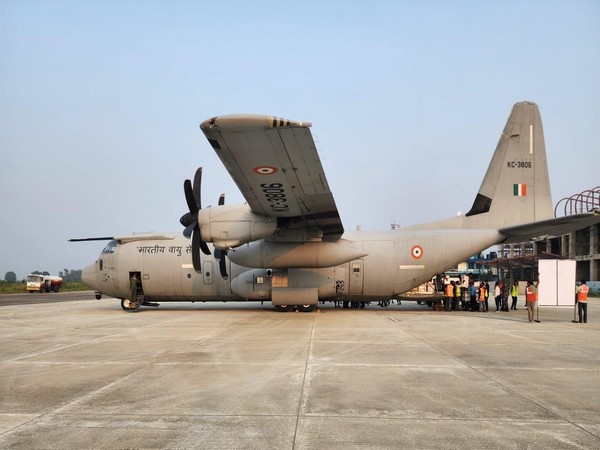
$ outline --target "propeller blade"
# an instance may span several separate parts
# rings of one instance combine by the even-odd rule
[[[195,224],[197,222],[197,218],[189,212],[180,217],[180,221],[181,225],[185,226],[183,227],[188,227]]]
[[[192,234],[192,243],[191,247],[193,267],[197,273],[202,273],[200,252],[199,252],[201,239],[200,238],[200,233],[199,228],[195,227]]]
[[[189,239],[192,235],[194,229],[195,230],[197,227],[197,223],[195,222],[185,227],[183,234],[184,236],[185,237]]]
[[[219,265],[220,273],[223,279],[228,279],[228,275],[226,265],[226,260],[225,258],[227,254],[226,250],[215,249],[215,258],[219,260]]]
[[[184,192],[188,208],[190,214],[194,215],[198,213],[199,209],[198,205],[196,201],[192,187],[191,181],[187,178],[184,182]]]
[[[193,192],[195,200],[196,205],[198,210],[202,209],[201,206],[201,195],[200,191],[201,187],[202,171],[202,167],[199,167],[196,171],[194,178],[193,187]]]
[[[219,261],[219,263],[220,273],[223,279],[228,279],[228,275],[226,265],[226,261],[224,255]]]
[[[211,255],[211,253],[206,243],[202,240],[200,240],[199,246],[202,251],[205,255]],[[197,232],[198,230],[198,235],[200,235],[200,231],[199,228],[196,228]]]

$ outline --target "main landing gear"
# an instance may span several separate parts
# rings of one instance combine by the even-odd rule
[[[129,299],[122,299],[121,302],[121,307],[124,311],[128,312],[132,312],[137,310],[138,308],[138,304],[130,301]]]
[[[145,301],[142,296],[138,296],[138,302],[136,303],[132,302],[128,299],[121,299],[121,306],[123,310],[127,312],[131,312],[138,311],[141,305],[145,306],[158,307],[160,303]]]
[[[315,309],[317,305],[315,304],[311,304],[313,305],[273,305],[277,311],[282,312],[289,312],[295,309],[296,309],[300,312],[313,312]]]

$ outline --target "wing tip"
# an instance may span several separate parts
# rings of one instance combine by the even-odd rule
[[[200,128],[204,131],[209,131],[216,128],[228,131],[246,131],[253,128],[260,129],[269,129],[287,127],[298,127],[307,128],[312,126],[312,122],[300,121],[295,121],[274,116],[251,114],[232,114],[212,117],[204,121],[200,124]]]

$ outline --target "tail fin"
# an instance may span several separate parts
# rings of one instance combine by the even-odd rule
[[[500,228],[553,218],[553,212],[542,123],[538,106],[532,102],[521,102],[514,105],[473,205],[466,218],[469,227],[487,227]]]

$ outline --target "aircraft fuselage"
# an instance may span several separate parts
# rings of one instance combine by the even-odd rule
[[[502,238],[497,230],[448,229],[438,230],[397,230],[386,232],[345,232],[343,239],[349,241],[352,248],[364,256],[331,267],[318,267],[317,262],[311,267],[284,268],[268,267],[249,268],[227,261],[227,280],[220,275],[218,262],[213,255],[202,255],[202,273],[197,273],[192,265],[190,240],[174,234],[167,239],[138,240],[122,243],[111,241],[105,248],[96,262],[84,270],[83,281],[101,293],[118,298],[130,298],[129,276],[133,273],[139,274],[145,300],[151,301],[271,301],[275,304],[313,304],[317,301],[330,299],[370,301],[376,299],[390,299],[419,285],[473,255],[497,243]],[[270,256],[257,254],[255,260],[259,261]],[[235,254],[232,250],[228,255],[235,260]]]

